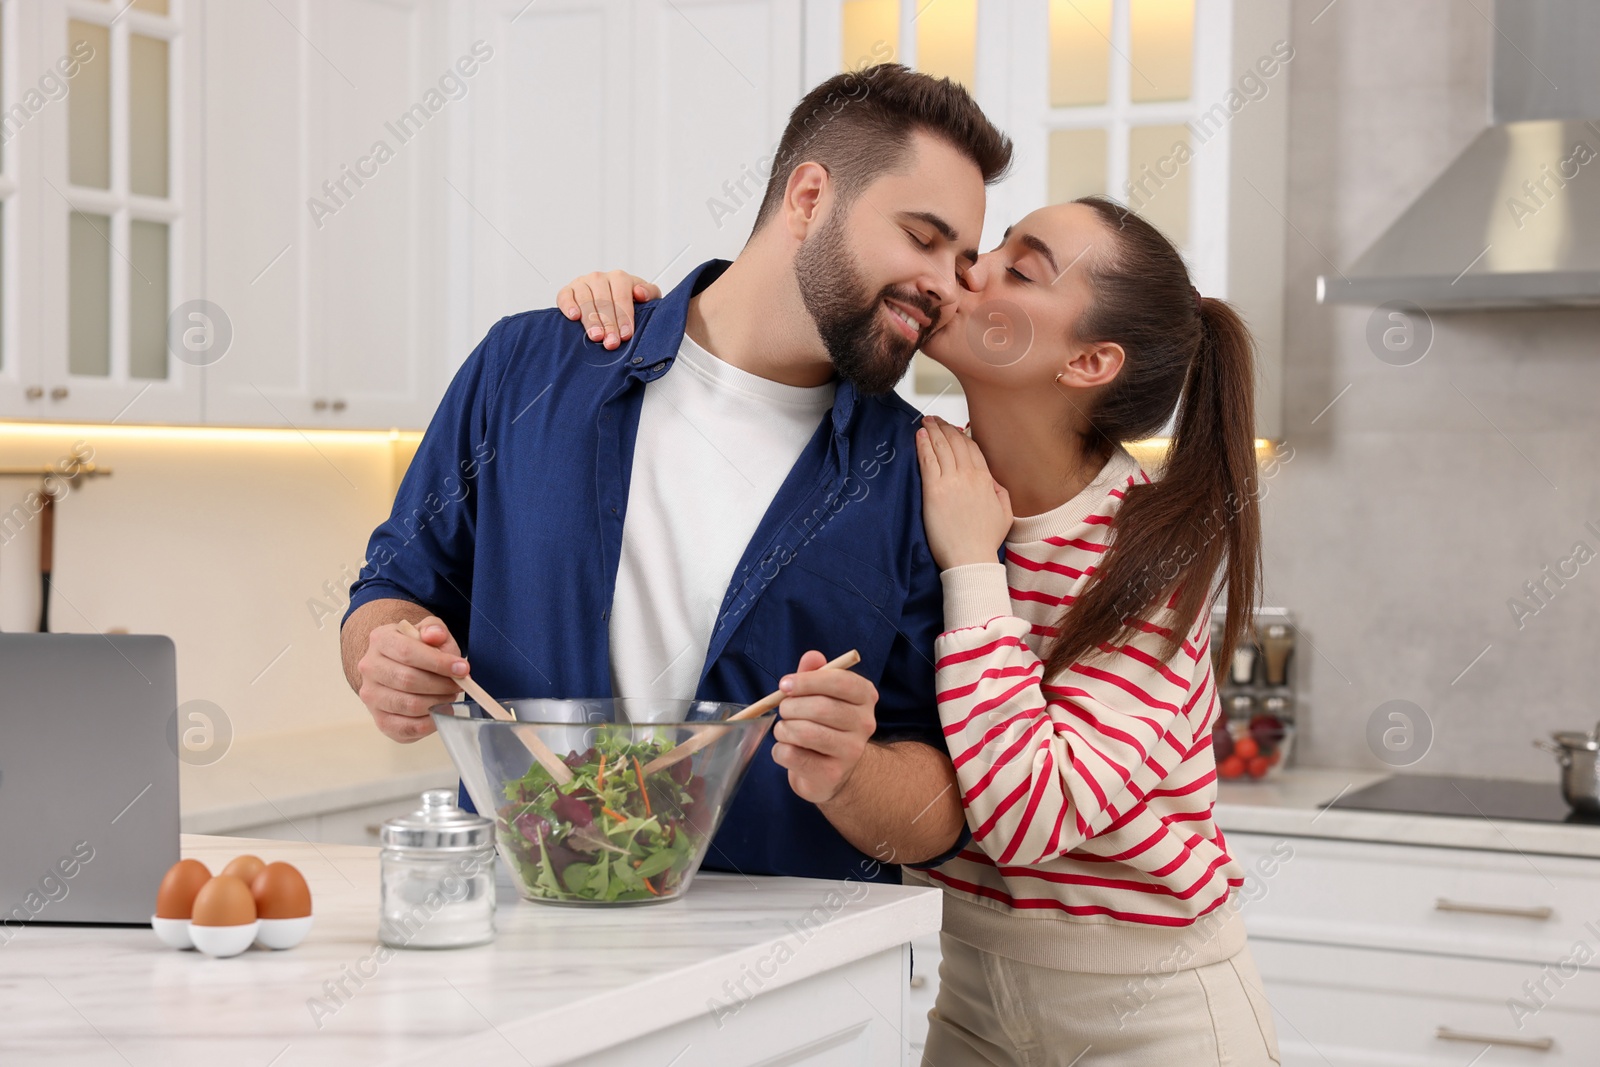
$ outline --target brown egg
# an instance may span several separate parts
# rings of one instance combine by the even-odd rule
[[[259,917],[265,919],[282,919],[303,918],[311,915],[311,895],[307,884],[298,869],[288,863],[275,862],[265,866],[257,876],[251,887]]]
[[[199,891],[212,877],[208,868],[200,861],[193,859],[183,859],[168,869],[159,888],[156,903],[156,917],[178,919],[190,919],[195,899]]]
[[[194,926],[238,926],[255,922],[257,918],[255,903],[249,888],[238,878],[224,873],[213,878],[204,885],[195,899],[191,921]]]
[[[265,866],[264,862],[257,856],[246,854],[237,857],[228,863],[221,873],[238,877],[246,886],[250,886],[256,877]]]

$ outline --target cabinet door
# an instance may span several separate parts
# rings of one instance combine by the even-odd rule
[[[459,360],[501,316],[552,304],[562,281],[589,270],[620,266],[644,272],[632,255],[632,186],[635,155],[628,118],[640,95],[632,64],[629,0],[567,0],[529,5],[511,0],[480,0],[475,9],[478,33],[493,49],[476,94],[467,101],[472,110],[472,168],[450,192],[451,228],[463,227],[468,235],[472,281],[465,325],[452,335]]]
[[[304,0],[275,11],[273,5],[210,3],[208,10],[208,297],[233,321],[234,349],[208,371],[208,422],[350,428],[417,427],[425,423],[443,387],[433,368],[442,347],[442,205],[449,194],[440,168],[465,82],[450,65],[471,43],[443,39],[443,6],[436,0]]]
[[[747,240],[766,186],[772,156],[792,110],[808,87],[801,82],[800,4],[791,0],[675,0],[639,5],[634,20],[636,101],[631,117],[634,160],[632,251],[638,271],[668,289],[699,263],[712,258],[733,259]]]
[[[36,204],[43,186],[38,175],[38,129],[32,114],[28,125],[6,124],[6,137],[0,144],[0,417],[43,417],[45,406],[38,355],[40,314],[21,314],[24,308],[38,307],[40,268],[36,226],[24,224],[38,215]],[[6,73],[32,63],[42,51],[39,41],[42,10],[36,5],[0,4],[0,70]]]
[[[108,5],[46,0],[36,4],[6,4],[3,21],[5,57],[31,80],[10,76],[5,153],[6,369],[0,371],[0,415],[77,421],[190,422],[198,420],[201,391],[199,368],[173,358],[169,344],[169,314],[198,282],[198,171],[193,164],[200,44],[195,18],[180,6],[122,11]]]
[[[756,175],[801,93],[799,0],[549,0],[530,6],[523,0],[479,0],[477,33],[495,50],[470,103],[473,123],[471,170],[452,192],[452,229],[470,234],[471,296],[450,334],[459,359],[501,315],[552,305],[562,283],[589,270],[624,267],[669,288],[703,259],[735,256],[748,234],[765,181]]]
[[[1252,939],[1251,945],[1274,1016],[1284,1067],[1346,1067],[1405,1064],[1411,1067],[1460,1067],[1470,1064],[1593,1065],[1600,1036],[1600,988],[1591,972],[1416,954]]]
[[[1399,845],[1240,833],[1229,836],[1230,852],[1260,878],[1242,912],[1253,936],[1544,963],[1562,958],[1575,941],[1597,936],[1594,902],[1600,895],[1600,862],[1592,859]]]
[[[313,399],[313,419],[332,428],[424,426],[443,390],[429,369],[439,353],[443,304],[442,208],[450,194],[442,168],[452,125],[472,82],[453,66],[460,61],[475,65],[469,41],[450,39],[442,30],[444,6],[435,0],[318,0],[309,30],[330,59],[312,66],[312,102],[307,122],[311,169],[307,204],[309,259],[314,282],[310,302],[311,358],[323,375],[322,395]]]
[[[280,426],[308,422],[312,396],[320,395],[322,382],[310,358],[311,248],[306,189],[310,165],[302,118],[310,108],[310,64],[321,61],[309,40],[297,30],[309,5],[238,4],[213,0],[205,8],[206,88],[204,162],[206,178],[205,297],[229,326],[232,344],[205,371],[205,418],[213,424]]]

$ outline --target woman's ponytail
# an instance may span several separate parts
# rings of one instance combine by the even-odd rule
[[[1177,409],[1174,429],[1159,479],[1129,487],[1112,523],[1110,544],[1083,591],[1061,617],[1047,656],[1047,674],[1056,675],[1103,646],[1123,642],[1159,608],[1170,608],[1182,622],[1167,635],[1167,654],[1175,653],[1193,622],[1211,605],[1216,585],[1227,593],[1228,613],[1222,652],[1227,657],[1246,629],[1260,586],[1260,528],[1254,447],[1254,352],[1250,332],[1234,309],[1223,300],[1198,298],[1179,253],[1164,236],[1138,216],[1102,197],[1079,200],[1099,213],[1110,232],[1112,249],[1088,268],[1096,296],[1077,327],[1080,340],[1114,341],[1125,349],[1124,368],[1090,413],[1093,444],[1103,448],[1156,435]]]
[[[1206,298],[1201,305],[1201,341],[1191,366],[1161,482],[1193,487],[1194,516],[1198,518],[1197,536],[1208,548],[1197,553],[1193,569],[1196,575],[1215,575],[1226,562],[1220,583],[1229,607],[1222,652],[1230,657],[1252,614],[1260,586],[1260,527],[1254,435],[1254,346],[1249,330],[1235,310],[1224,301]],[[1181,589],[1178,608],[1186,619],[1210,596],[1210,581]]]

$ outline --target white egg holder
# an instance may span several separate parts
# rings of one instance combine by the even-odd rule
[[[248,923],[229,926],[200,926],[190,920],[152,916],[151,926],[158,939],[168,947],[181,950],[194,949],[214,958],[225,958],[240,954],[255,944],[269,950],[286,950],[297,946],[311,930],[313,916],[282,919],[259,919]]]

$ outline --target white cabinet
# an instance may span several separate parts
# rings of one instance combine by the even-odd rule
[[[1032,207],[1097,190],[1127,200],[1174,233],[1203,292],[1237,302],[1261,342],[1260,436],[1278,434],[1287,35],[1287,0],[1223,0],[1202,4],[1047,4],[1026,0],[570,0],[300,0],[168,0],[168,15],[81,0],[2,0],[6,70],[47,70],[83,36],[101,44],[60,101],[48,101],[5,146],[0,417],[342,428],[423,427],[457,364],[500,316],[550,304],[564,280],[595,268],[625,266],[669,287],[705,258],[735,256],[747,238],[786,117],[807,87],[846,67],[892,58],[963,80],[1017,146],[1012,176],[991,192],[985,246]],[[945,392],[943,414],[961,417],[959,391],[922,359],[901,389],[921,407]],[[164,316],[152,306],[180,310],[177,336],[229,337],[227,350],[164,352]],[[154,135],[150,56],[163,56],[166,126]],[[156,149],[164,150],[169,181],[155,192],[139,180]],[[1063,96],[1062,74],[1095,65],[1105,68]],[[1152,94],[1143,83],[1171,80],[1175,88]],[[19,81],[5,102],[28,98]]]
[[[0,417],[321,428],[423,428],[456,367],[498,317],[551,304],[562,281],[595,268],[627,265],[669,287],[703,259],[736,256],[748,233],[763,183],[758,175],[801,91],[801,0],[471,0],[280,0],[169,0],[170,16],[83,2],[3,0],[5,70],[45,69],[84,17],[110,42],[72,94],[77,102],[105,99],[104,115],[64,101],[50,104],[5,150],[0,186],[5,211]],[[128,161],[148,139],[111,64],[132,37],[160,34],[171,46],[171,186],[164,198],[130,192]],[[199,347],[167,359],[164,379],[140,379],[125,334],[138,321],[139,223],[152,218],[169,228],[172,270],[163,306],[176,310]],[[96,122],[104,126],[110,161],[103,190],[69,184],[64,174]],[[69,374],[86,329],[107,334],[105,374]],[[84,279],[107,294],[100,309],[68,306]],[[83,270],[86,249],[105,261],[91,278]]]
[[[1562,957],[1577,939],[1600,936],[1600,861],[1577,858],[1290,837],[1291,860],[1277,865],[1245,912],[1252,936],[1484,958],[1541,962]],[[1234,856],[1249,870],[1281,840],[1251,833],[1228,836]]]
[[[445,206],[449,191],[444,169],[454,124],[461,122],[461,99],[472,92],[478,65],[470,40],[448,32],[448,14],[439,0],[322,0],[281,5],[211,2],[206,5],[206,297],[232,325],[231,350],[206,368],[206,421],[217,424],[344,428],[420,427],[430,416],[446,381],[444,346]]]
[[[60,107],[40,90],[37,112],[24,104],[22,115],[2,117],[4,138],[0,148],[0,412],[19,414],[30,409],[42,418],[47,410],[39,335],[44,316],[23,313],[39,303],[39,194],[47,191],[40,178],[45,137],[40,124],[47,106]],[[42,6],[0,1],[0,68],[9,74],[25,62],[31,68],[43,50],[40,35]],[[48,72],[61,80],[62,72],[49,67]]]
[[[123,11],[108,4],[9,0],[0,6],[0,58],[5,70],[3,167],[0,172],[4,217],[0,238],[4,327],[0,331],[0,416],[58,420],[195,422],[200,418],[201,377],[197,369],[170,358],[166,343],[167,311],[177,295],[196,288],[199,268],[199,172],[190,153],[199,114],[200,39],[182,5]]]
[[[453,106],[465,84],[447,53],[444,0],[304,0],[282,3],[174,0],[159,5],[3,0],[0,44],[9,87],[3,102],[8,123],[0,183],[4,328],[0,330],[0,418],[232,425],[358,427],[423,426],[447,380],[443,360],[443,167]]]
[[[1245,889],[1243,913],[1287,1065],[1417,1064],[1460,1067],[1482,1053],[1492,1063],[1593,1064],[1600,1023],[1600,860],[1239,833],[1228,836],[1231,852],[1254,876]]]
[[[237,425],[266,425],[310,417],[304,401],[315,389],[308,353],[310,326],[307,306],[313,286],[302,229],[306,212],[304,190],[310,166],[302,133],[310,63],[321,61],[293,24],[270,5],[210,3],[204,11],[207,98],[204,152],[207,267],[203,295],[226,316],[232,332],[231,346],[206,372],[206,413],[212,422]],[[254,136],[236,137],[239,130],[251,130]],[[298,16],[296,4],[286,9]]]
[[[1252,938],[1252,950],[1273,1008],[1283,1067],[1348,1067],[1403,1064],[1412,1067],[1465,1067],[1468,1063],[1591,1066],[1600,1043],[1600,974],[1570,971],[1562,978],[1556,968]],[[1546,993],[1527,992],[1542,983]]]
[[[902,1027],[906,1002],[906,949],[903,944],[743,1000],[716,998],[697,1017],[636,1040],[590,1054],[580,1062],[595,1067],[785,1067],[862,1067],[920,1063],[920,1059],[907,1059]],[[753,974],[748,965],[737,975],[728,967],[730,989]]]
[[[475,34],[492,44],[495,59],[484,66],[482,91],[469,98],[471,174],[451,189],[452,233],[461,233],[470,246],[470,294],[467,311],[453,321],[452,345],[463,355],[501,315],[552,305],[563,282],[590,270],[626,267],[668,289],[704,259],[735,257],[748,235],[757,206],[738,191],[741,184],[758,202],[765,180],[751,178],[771,152],[800,93],[800,0],[549,0],[530,6],[523,0],[478,0]]]

